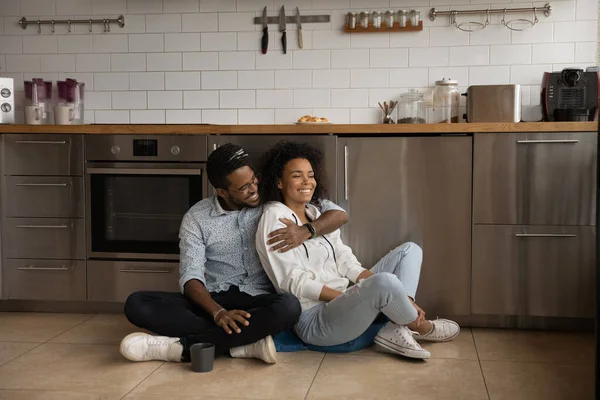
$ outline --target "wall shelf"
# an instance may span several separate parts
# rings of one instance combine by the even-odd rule
[[[423,21],[419,21],[418,26],[414,26],[408,21],[406,27],[400,27],[398,23],[394,23],[393,27],[388,27],[386,24],[382,23],[380,28],[376,28],[370,23],[367,29],[357,25],[355,29],[350,29],[347,24],[344,27],[344,31],[347,33],[364,33],[387,32],[408,32],[423,31]]]

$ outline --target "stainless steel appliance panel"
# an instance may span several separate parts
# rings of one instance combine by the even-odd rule
[[[15,124],[15,103],[14,82],[14,78],[0,77],[0,124]]]
[[[170,162],[199,162],[206,161],[207,147],[206,135],[87,135],[85,139],[86,161],[114,161],[133,160],[143,162],[159,161]],[[155,151],[157,155],[143,155],[144,147],[151,151]]]
[[[25,134],[4,134],[4,145],[5,175],[70,176],[81,176],[83,172],[83,135]]]
[[[472,314],[500,315],[519,315],[553,317],[570,317],[593,318],[595,303],[595,231],[594,227],[550,226],[514,226],[476,225],[473,229],[473,261]]]
[[[131,293],[138,291],[156,291],[179,292],[179,276],[178,263],[162,262],[121,262],[88,260],[87,265],[87,301],[110,302],[124,302]]]
[[[5,218],[4,240],[6,244],[4,248],[6,258],[16,258],[65,259],[85,259],[85,232],[83,219],[45,218]]]
[[[476,134],[474,142],[474,223],[479,224],[581,225],[594,225],[596,211],[595,198],[597,152],[597,133],[585,133],[516,133]]]
[[[521,87],[517,84],[510,85],[484,85],[470,86],[467,90],[467,121],[471,123],[496,122],[521,122]]]
[[[59,260],[7,259],[4,266],[4,286],[6,299],[25,300],[77,301],[86,301],[86,274],[85,261]]]
[[[336,185],[337,174],[336,151],[336,147],[337,137],[329,135],[230,135],[216,136],[210,135],[208,141],[209,152],[212,153],[217,147],[227,143],[231,143],[242,146],[249,155],[252,164],[259,169],[259,163],[263,155],[278,142],[284,140],[305,143],[309,144],[319,149],[323,152],[325,169],[327,176],[326,182],[328,190],[328,198],[334,202],[337,200]],[[210,186],[210,195],[214,194],[214,189]]]
[[[61,217],[84,218],[84,195],[83,178],[77,177],[7,176],[6,181],[6,217]]]
[[[366,268],[370,268],[389,251],[407,241],[415,242],[423,247],[424,257],[417,301],[430,315],[449,316],[470,316],[471,250],[471,225],[472,139],[468,137],[409,137],[405,138],[356,138],[338,139],[338,154],[339,166],[338,195],[339,203],[349,211],[350,220],[342,229],[342,237]]]

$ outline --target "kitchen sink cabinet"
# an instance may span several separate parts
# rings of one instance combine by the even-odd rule
[[[417,301],[431,316],[468,317],[470,313],[471,249],[472,138],[464,136],[454,137],[351,138],[338,138],[338,203],[349,211],[350,220],[342,229],[342,237],[366,268],[370,268],[389,251],[405,242],[412,241],[423,247],[424,257]]]

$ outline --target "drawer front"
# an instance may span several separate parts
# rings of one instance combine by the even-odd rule
[[[108,302],[124,302],[131,293],[138,291],[156,291],[179,292],[179,276],[178,263],[148,262],[124,262],[94,261],[90,260],[87,264],[87,301]]]
[[[81,176],[83,172],[83,135],[19,134],[4,135],[5,153],[5,175],[70,175]]]
[[[479,224],[567,225],[595,225],[596,152],[597,133],[559,133],[475,134],[474,161],[474,223]]]
[[[84,199],[83,178],[77,177],[34,177],[10,176],[6,179],[6,211],[8,217],[61,217],[84,218]]]
[[[591,318],[594,314],[595,294],[595,227],[516,226],[479,225],[474,227],[473,238],[472,314]]]
[[[80,219],[36,218],[8,218],[4,220],[4,238],[6,245],[4,249],[7,258],[15,258],[66,259],[85,259],[85,238],[84,221]]]
[[[85,261],[53,260],[20,260],[8,259],[3,266],[4,272],[4,294],[6,299],[27,300],[79,301],[85,301],[86,295],[86,276]]]

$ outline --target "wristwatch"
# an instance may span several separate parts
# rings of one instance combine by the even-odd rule
[[[317,235],[315,228],[309,223],[307,223],[303,225],[303,226],[307,227],[311,235],[310,239],[314,239]]]

